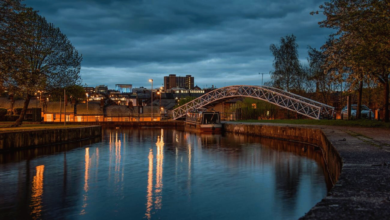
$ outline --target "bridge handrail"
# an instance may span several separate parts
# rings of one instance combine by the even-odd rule
[[[282,93],[286,93],[293,96],[298,97],[305,100],[309,101],[309,102],[317,104],[321,106],[324,106],[334,109],[334,107],[328,105],[323,103],[321,103],[317,101],[301,96],[298,95],[293,93],[282,90],[277,88],[266,86],[262,86],[262,88],[267,88],[271,90],[276,90]]]
[[[295,111],[300,114],[302,114],[315,119],[319,119],[321,115],[321,112],[326,111],[327,115],[333,114],[334,107],[325,104],[291,93],[278,89],[272,87],[264,86],[235,85],[234,85],[220,88],[209,92],[183,105],[178,107],[172,111],[174,120],[184,116],[188,110],[191,110],[191,108],[199,108],[204,106],[212,102],[227,98],[235,97],[239,96],[244,97],[251,97],[270,102],[271,103],[284,108]],[[256,92],[256,91],[260,89],[265,97],[266,93],[274,95],[277,93],[277,101],[273,95],[273,101],[270,100],[270,97],[262,98],[260,93],[256,96],[248,94],[248,89]],[[301,105],[301,109],[297,110],[294,104],[285,103],[281,104],[278,97],[283,97],[284,99],[293,101]],[[313,108],[311,112],[308,110],[303,109],[307,107]],[[233,93],[227,94],[228,91],[233,91]],[[243,90],[247,94],[242,94]],[[240,92],[239,89],[244,89]],[[314,112],[313,114],[314,109],[318,109]],[[290,105],[293,104],[293,107]],[[304,111],[306,112],[299,112]]]

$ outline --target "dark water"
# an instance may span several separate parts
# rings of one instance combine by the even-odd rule
[[[269,139],[234,135],[200,135],[169,129],[141,129],[139,130],[104,130],[102,141],[98,140],[49,148],[45,148],[0,155],[0,219],[296,219],[303,215],[326,195],[327,187],[321,162],[321,155],[309,147],[304,152],[301,145]]]

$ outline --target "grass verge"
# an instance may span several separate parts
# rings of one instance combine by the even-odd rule
[[[390,123],[387,123],[380,121],[363,119],[359,120],[322,120],[300,119],[295,119],[293,120],[241,120],[236,122],[240,122],[261,123],[273,123],[288,124],[292,124],[313,125],[318,125],[339,126],[354,126],[363,127],[382,128],[386,128],[390,129]]]

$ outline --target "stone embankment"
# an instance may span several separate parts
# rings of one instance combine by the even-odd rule
[[[67,143],[71,142],[84,140],[97,137],[101,137],[102,133],[102,126],[83,126],[85,127],[69,128],[47,129],[38,129],[32,130],[16,131],[0,132],[0,152],[31,148],[39,146],[39,147],[44,146],[55,144]]]
[[[137,121],[131,122],[114,122],[116,121],[108,122],[109,121],[103,122],[72,122],[68,124],[77,125],[98,125],[103,127],[104,128],[113,128],[118,127],[122,128],[129,127],[163,127],[180,128],[184,128],[184,121],[168,120],[166,121],[152,121],[154,122],[148,121],[143,121],[135,122]],[[44,122],[41,124],[63,124],[63,122]]]
[[[302,219],[390,219],[390,130],[386,129],[366,128],[325,126],[294,125],[242,123],[224,123],[225,131],[274,138],[308,143],[321,148],[328,171],[334,185],[325,198],[314,206]]]

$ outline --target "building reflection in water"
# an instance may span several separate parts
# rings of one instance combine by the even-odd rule
[[[156,190],[155,188],[156,195],[155,206],[156,204],[156,209],[161,209],[162,195],[163,181],[162,183],[163,171],[163,161],[164,157],[163,153],[164,141],[163,133],[163,129],[161,129],[161,136],[158,136],[157,142],[156,143],[157,149],[157,153],[156,160],[157,158],[156,177]]]
[[[84,176],[83,197],[82,208],[79,214],[81,215],[85,215],[86,213],[86,209],[88,205],[88,196],[90,189],[90,182],[94,180],[95,178],[95,182],[98,181],[98,172],[97,172],[99,165],[99,148],[95,148],[95,153],[91,155],[90,154],[90,149],[88,146],[85,150],[84,160],[85,160],[84,164],[85,164]],[[92,166],[94,166],[96,170],[95,175],[95,177],[93,177],[94,172],[93,174],[91,171]]]
[[[44,165],[40,165],[36,167],[36,174],[33,178],[32,193],[32,197],[31,202],[32,200],[31,209],[32,207],[31,215],[33,219],[41,219],[42,203],[43,186],[44,170]]]
[[[157,148],[156,153],[156,173],[155,194],[155,202],[154,200],[155,209],[161,209],[162,205],[162,200],[163,178],[163,171],[164,149],[164,131],[165,130],[161,129],[161,135],[157,137],[157,141],[156,144]],[[146,211],[145,216],[147,219],[151,219],[151,211],[153,208],[153,166],[154,162],[153,149],[150,149],[148,157],[149,164],[148,171],[148,175],[147,196]]]
[[[191,180],[192,182],[191,175],[191,168],[192,162],[191,164],[192,154],[192,148],[191,143],[194,143],[196,137],[193,136],[188,133],[186,135],[188,151],[188,176],[187,181],[188,195],[191,195]]]
[[[154,150],[150,149],[148,157],[149,162],[148,175],[147,195],[146,213],[145,215],[147,219],[150,219],[151,216],[150,213],[152,209],[153,201],[153,151]]]
[[[82,215],[86,214],[86,212],[85,210],[88,204],[87,205],[88,196],[89,184],[88,186],[89,175],[90,161],[89,152],[89,148],[85,148],[85,163],[84,180],[84,189],[83,202],[82,209],[80,213],[80,215]]]

